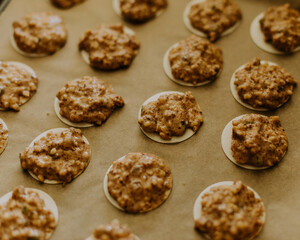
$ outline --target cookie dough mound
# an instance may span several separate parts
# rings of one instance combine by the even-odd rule
[[[206,34],[210,41],[216,41],[220,37],[222,33],[236,24],[240,20],[242,16],[241,11],[238,5],[234,1],[230,0],[207,0],[202,2],[197,3],[191,6],[190,12],[188,16],[193,27],[197,29]]]
[[[201,216],[195,222],[195,228],[206,235],[207,235],[213,240],[235,239],[236,240],[249,240],[258,235],[265,221],[265,213],[264,206],[261,199],[256,195],[254,191],[250,189],[240,181],[238,180],[230,184],[214,186],[203,193],[201,200]]]
[[[46,208],[44,201],[38,193],[32,189],[27,189],[22,186],[18,186],[20,187],[15,188],[9,200],[6,202],[0,205],[0,223],[1,221],[0,235],[2,240],[21,239],[40,239],[47,240],[56,227],[57,221],[54,214],[50,209]]]
[[[126,67],[130,65],[137,54],[140,44],[136,36],[128,33],[124,29],[123,25],[119,24],[114,25],[102,25],[95,29],[91,30],[87,30],[81,38],[79,44],[79,50],[86,51],[89,55],[90,66],[103,70],[113,70]]]
[[[134,0],[136,1],[128,0],[119,0],[120,2],[120,7],[122,16],[126,19],[133,22],[144,22],[149,20],[155,17],[158,13],[160,11],[166,8],[168,4],[167,0]]]
[[[75,5],[76,5],[85,1],[86,0],[51,0],[52,3],[56,6],[63,9],[69,8],[74,6]]]
[[[154,133],[158,133],[162,139],[169,140],[174,136],[182,136],[185,132],[187,128],[191,128],[195,132],[198,130],[203,121],[202,113],[199,106],[196,101],[191,92],[186,92],[185,94],[173,93],[166,94],[161,96],[155,101],[150,102],[147,104],[142,106],[141,115],[138,121],[140,125],[144,131]]]
[[[265,13],[263,18],[260,21],[260,26],[262,31],[264,35],[265,41],[270,43],[277,49],[284,52],[290,52],[297,48],[300,44],[300,15],[298,11],[290,7],[290,4],[286,4],[274,7],[270,7]]]
[[[55,14],[47,12],[42,12],[38,13],[33,13],[24,17],[20,20],[13,23],[13,36],[16,43],[19,49],[26,53],[43,54],[52,54],[65,45],[67,38],[67,31],[64,23],[61,17]]]
[[[276,164],[281,160],[288,148],[288,139],[278,116],[273,116],[269,117],[256,114],[245,114],[242,118],[232,122],[233,126],[231,148],[233,157],[237,163],[251,165],[259,167],[266,166],[272,166]]]
[[[242,101],[243,101],[255,108],[263,108],[274,109],[279,107],[289,100],[293,93],[293,90],[297,82],[286,70],[281,67],[277,65],[272,65],[268,63],[261,63],[261,59],[257,58],[250,62],[243,68],[237,71],[235,75],[235,79],[234,83],[236,87],[238,94]]]
[[[37,89],[38,79],[33,71],[29,71],[27,66],[19,63],[11,62],[0,62],[0,108],[5,109],[12,109],[16,111],[20,111],[20,106],[30,99],[33,96]]]
[[[188,38],[180,42],[170,51],[169,55],[169,59],[172,71],[173,76],[177,79],[190,83],[195,84],[207,81],[211,81],[215,80],[217,75],[221,70],[223,65],[222,50],[203,38],[193,35]]]
[[[128,153],[127,155],[113,162],[112,166],[108,174],[108,180],[107,185],[109,194],[112,196],[125,211],[133,213],[146,212],[154,209],[161,205],[169,196],[172,186],[172,175],[169,167],[164,160],[152,154],[144,153]]]
[[[21,167],[25,170],[29,171],[38,180],[42,182],[49,183],[48,180],[52,180],[56,183],[66,183],[70,182],[84,171],[89,163],[91,154],[89,144],[82,134],[81,130],[73,128],[67,129],[51,129],[41,136],[34,140],[32,144],[28,147],[20,155]]]
[[[121,96],[117,95],[113,90],[111,86],[105,82],[95,77],[84,76],[83,78],[67,82],[67,84],[57,93],[57,97],[59,100],[60,111],[60,115],[66,118],[72,122],[86,122],[95,124],[100,125],[109,117],[116,108],[120,108],[124,106],[124,101]]]
[[[95,229],[92,237],[91,237],[87,240],[104,240],[108,239],[115,240],[138,240],[138,238],[133,234],[131,232],[127,225],[121,224],[123,225],[120,224],[118,220],[114,219],[111,223],[107,224],[102,224],[96,228]]]

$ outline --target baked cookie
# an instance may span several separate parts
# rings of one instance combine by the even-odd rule
[[[0,154],[4,151],[7,145],[8,139],[8,130],[7,126],[4,121],[0,118]]]
[[[117,13],[120,13],[126,20],[139,23],[141,22],[145,22],[158,16],[161,12],[167,8],[168,2],[167,0],[133,0],[135,1],[129,0],[113,0],[116,2],[114,3]]]
[[[300,46],[300,16],[299,11],[290,7],[289,3],[279,6],[271,7],[264,13],[263,18],[259,20],[261,30],[263,33],[265,42],[270,43],[277,49],[284,52],[291,52]]]
[[[137,54],[140,46],[140,43],[135,34],[132,30],[126,28],[121,24],[117,24],[113,25],[101,25],[97,28],[92,30],[91,29],[87,30],[81,38],[79,44],[79,49],[83,55],[83,57],[92,67],[103,70],[115,70],[121,68],[127,67],[130,65]]]
[[[0,61],[0,109],[5,110],[11,109],[16,111],[20,111],[20,106],[29,100],[33,96],[37,89],[38,82],[38,78],[36,77],[35,73],[31,68],[24,64],[16,62],[4,62]]]
[[[127,155],[113,162],[106,175],[104,182],[104,190],[109,201],[118,208],[127,212],[134,213],[140,213],[150,211],[160,206],[168,197],[172,188],[172,175],[169,167],[164,160],[152,154],[146,153],[128,153]]]
[[[13,38],[12,42],[14,47],[20,53],[27,56],[36,57],[46,56],[54,53],[65,45],[67,38],[67,31],[64,23],[61,17],[55,14],[47,12],[41,12],[37,13],[33,13],[22,18],[21,20],[13,22]]]
[[[121,96],[116,94],[111,86],[105,82],[101,80],[96,77],[84,76],[82,78],[67,82],[66,84],[56,95],[57,99],[56,101],[59,108],[58,115],[62,121],[70,125],[74,125],[76,123],[89,123],[97,125],[101,125],[112,113],[116,108],[120,108],[124,106],[124,101]],[[67,123],[64,119],[70,120]]]
[[[233,157],[238,164],[245,164],[260,167],[270,167],[275,165],[282,159],[288,148],[288,139],[278,116],[272,116],[270,117],[257,114],[247,114],[239,119],[232,121],[232,137],[231,148]]]
[[[75,5],[76,5],[85,1],[86,0],[51,0],[52,3],[57,7],[64,9],[72,7]]]
[[[252,61],[241,67],[234,73],[233,79],[235,88],[231,89],[235,91],[242,102],[245,103],[244,106],[250,105],[252,110],[259,110],[266,109],[268,110],[277,108],[281,106],[289,100],[293,93],[293,90],[296,85],[297,81],[286,70],[279,66],[275,64],[263,61],[257,58]],[[236,95],[233,93],[234,97]]]
[[[139,240],[139,238],[131,232],[127,225],[122,224],[122,226],[116,218],[115,220],[108,224],[102,224],[95,228],[93,235],[86,239],[87,240]]]
[[[216,79],[221,70],[223,65],[222,50],[203,38],[193,35],[192,35],[186,39],[181,41],[170,48],[167,54],[168,54],[166,61],[168,62],[163,65],[168,76],[168,69],[171,69],[171,74],[170,78],[174,80],[178,83],[183,85],[187,85],[198,86],[208,83]]]
[[[32,177],[41,182],[49,184],[69,183],[86,169],[90,160],[91,152],[90,145],[86,138],[82,134],[81,130],[73,128],[58,128],[56,129],[52,129],[45,132],[38,136],[20,155],[21,167],[29,172]]]
[[[212,42],[216,41],[220,37],[230,33],[238,26],[238,24],[242,17],[241,11],[238,5],[232,0],[195,0],[189,3],[185,11],[184,18],[185,23],[188,28],[193,32],[202,36],[204,35]]]
[[[46,240],[50,238],[57,225],[58,217],[58,212],[56,204],[49,195],[37,189],[25,188],[23,186],[19,186],[9,193],[0,198],[0,219],[1,225],[0,232],[1,240],[24,239],[35,239]]]
[[[209,239],[216,240],[232,239],[237,240],[250,240],[257,236],[261,230],[265,222],[265,212],[264,205],[260,197],[255,191],[238,180],[234,182],[228,181],[211,185],[202,192],[197,199],[194,206],[194,212],[195,228],[203,234]]]
[[[182,136],[186,133],[187,129],[191,129],[195,133],[199,128],[203,121],[202,113],[199,106],[196,101],[191,92],[182,93],[178,92],[165,92],[156,95],[148,100],[142,105],[139,116],[138,122],[142,130],[147,133],[157,133],[164,140],[171,140],[175,136]]]

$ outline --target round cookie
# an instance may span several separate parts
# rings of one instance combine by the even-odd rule
[[[67,38],[67,31],[62,18],[57,15],[47,12],[41,12],[39,13],[33,13],[24,17],[19,21],[15,21],[13,24],[13,32],[11,36],[11,43],[14,49],[19,53],[25,56],[30,57],[42,57],[47,56],[54,53],[64,46],[66,42]]]
[[[253,61],[243,65],[236,70],[233,74],[231,78],[230,85],[231,92],[236,101],[245,107],[252,110],[261,111],[267,111],[278,108],[284,104],[288,101],[292,93],[294,87],[292,86],[296,85],[296,80],[285,70],[278,65],[272,62],[266,61],[262,61],[258,58],[253,60]],[[241,98],[238,93],[237,87],[235,83],[236,77],[237,72],[241,72],[241,70],[247,71],[247,73],[252,72],[251,79],[248,74],[243,74],[249,78],[244,79],[241,84],[245,84],[248,80],[248,92],[246,92],[245,86],[242,90],[246,93],[251,94],[251,97],[244,101]],[[261,107],[256,107],[254,103],[249,104],[255,100],[254,96],[258,97],[257,87],[261,84],[261,99],[256,99],[257,101],[259,100]],[[261,83],[262,78],[266,84]],[[271,74],[271,69],[276,72]],[[269,92],[269,97],[264,96]],[[277,83],[277,88],[273,87]],[[285,94],[283,97],[282,95],[285,90]],[[262,70],[265,70],[263,76]],[[284,86],[282,82],[282,81],[284,81]],[[277,90],[278,87],[281,90]],[[255,82],[255,85],[252,83]],[[249,103],[245,102],[248,101]]]
[[[150,211],[160,206],[169,197],[173,184],[172,175],[170,169],[164,160],[152,154],[144,153],[128,153],[128,154],[114,161],[106,173],[104,180],[104,193],[111,204],[120,210],[132,213],[141,213]],[[128,173],[125,178],[124,173]]]
[[[96,77],[84,76],[84,77],[67,82],[63,88],[57,93],[54,105],[56,113],[59,119],[70,126],[79,127],[89,127],[95,125],[100,125],[109,118],[116,108],[120,108],[124,106],[124,102],[123,98],[115,93],[111,85]]]
[[[76,5],[85,1],[86,0],[51,0],[52,4],[57,7],[63,9],[67,9],[72,7]]]
[[[155,132],[149,132],[145,131],[141,125],[139,123],[141,131],[142,131],[145,135],[151,139],[156,142],[169,144],[178,143],[186,140],[193,136],[196,132],[191,128],[186,128],[184,134],[180,136],[176,136],[172,135],[172,139],[166,140],[160,137],[160,135]],[[157,101],[160,97],[165,95],[174,94],[185,95],[184,93],[173,91],[165,91],[167,92],[162,92],[154,95],[145,101],[142,105],[139,111],[138,116],[138,120],[141,119],[142,115],[142,111],[143,107],[152,102]],[[202,114],[198,104],[197,105],[199,109],[199,118],[197,122],[198,127],[197,130],[201,125],[203,121]]]
[[[29,101],[36,91],[38,83],[38,79],[33,69],[26,65],[22,63],[13,61],[0,61],[0,91],[2,91],[0,101],[0,110],[5,110],[12,109],[16,111],[20,111],[20,106],[24,104]]]
[[[272,167],[270,166],[256,166],[249,164],[242,164],[237,162],[233,156],[232,149],[231,151],[232,141],[233,127],[232,122],[236,120],[239,120],[248,114],[244,114],[233,119],[227,124],[223,130],[221,137],[221,142],[222,148],[225,154],[229,160],[238,166],[246,169],[253,170],[261,170],[266,169]],[[287,151],[285,151],[281,158],[281,160],[284,156],[286,152]]]
[[[150,14],[150,15],[145,17],[141,17],[141,13],[139,12],[137,12],[138,17],[136,18],[132,17],[134,16],[127,17],[124,15],[123,14],[121,8],[121,1],[119,0],[112,0],[113,9],[114,9],[118,16],[122,17],[129,21],[137,23],[142,23],[150,20],[161,15],[165,10],[166,6],[167,8],[167,0],[163,0],[166,2],[166,4],[161,7],[160,8],[154,15]],[[132,9],[132,7],[129,8]],[[143,10],[145,10],[144,7]]]
[[[102,24],[98,28],[91,30],[87,30],[80,40],[79,45],[79,49],[82,57],[86,63],[93,67],[97,69],[104,70],[116,70],[122,68],[129,67],[136,56],[140,47],[140,43],[136,36],[134,31],[126,27],[121,24],[110,25],[106,25]],[[100,45],[106,46],[101,48]]]
[[[23,165],[22,161],[26,161],[26,157],[24,152],[20,154],[21,164],[22,168],[28,171],[29,174],[35,179],[43,183],[50,184],[64,184],[70,182],[76,178],[81,174],[82,174],[87,167],[90,161],[91,156],[91,152],[90,145],[87,139],[82,134],[82,139],[84,143],[88,146],[88,157],[87,155],[88,159],[87,161],[82,161],[83,165],[82,169],[77,170],[77,174],[73,176],[71,176],[71,179],[67,179],[67,181],[65,181],[57,179],[49,179],[43,175],[43,179],[40,179],[33,171],[28,169],[28,166],[24,168]],[[38,136],[30,143],[29,147],[25,149],[25,151],[29,151],[28,149],[32,148],[36,142],[48,136],[48,133],[59,134],[60,134],[65,131],[75,131],[71,129],[73,128],[67,129],[69,128],[54,128],[56,129],[51,129],[44,132]],[[70,164],[66,165],[59,168],[60,170],[64,169],[67,173],[67,168],[70,167]],[[55,173],[55,178],[61,178],[59,173]],[[71,166],[76,166],[77,164],[74,160]],[[51,154],[51,153],[52,148],[49,153],[49,155],[55,155],[56,153],[55,154]],[[48,170],[48,171],[53,173],[53,169],[50,170],[52,171]],[[86,158],[85,156],[81,156],[81,158]],[[68,150],[64,149],[65,153]],[[51,156],[50,161],[52,161],[52,157]],[[63,142],[62,140],[60,144],[64,143]],[[81,153],[84,154],[85,152]]]
[[[114,219],[111,223],[107,224],[102,224],[98,226],[98,227],[94,229],[94,234],[89,237],[85,240],[101,240],[106,239],[123,240],[121,239],[128,240],[139,240],[141,239],[131,232],[127,225],[123,224],[120,224],[118,220]]]
[[[28,190],[38,194],[39,197],[43,200],[45,205],[45,209],[50,211],[53,215],[55,219],[55,225],[57,225],[59,217],[58,209],[56,204],[54,200],[46,193],[38,189],[30,188],[26,188],[23,190],[27,191],[29,191]],[[0,205],[4,205],[11,199],[13,192],[17,191],[21,191],[23,188],[24,187],[19,187],[15,189],[15,190],[4,195],[0,198]],[[51,235],[52,235],[53,231],[46,233],[46,239],[50,239]],[[22,211],[23,213],[24,211],[24,207]],[[27,209],[26,212],[28,211]]]
[[[193,35],[188,38],[175,44],[168,49],[164,56],[163,63],[164,70],[166,74],[171,80],[180,85],[185,86],[191,86],[195,87],[204,85],[210,83],[216,79],[220,74],[223,66],[222,51],[221,49],[214,46],[214,45],[203,39],[194,35]],[[173,74],[171,65],[176,66],[176,70],[180,77],[180,73],[185,75],[186,80],[178,78],[176,78]],[[172,59],[175,63],[171,64],[170,57],[170,53],[174,54]],[[196,53],[199,53],[199,56],[196,60],[194,57]],[[198,77],[194,78],[196,74],[194,69],[197,69],[197,73]],[[176,49],[178,50],[177,54],[173,53]],[[200,45],[203,46],[203,50],[200,50]],[[192,81],[189,79],[195,79]],[[187,60],[188,64],[185,63]],[[184,59],[183,61],[180,59]],[[181,70],[180,65],[182,68]],[[208,75],[205,77],[203,76]]]
[[[183,14],[183,19],[184,23],[188,30],[194,34],[198,35],[198,36],[206,38],[210,38],[206,33],[198,29],[193,26],[189,17],[190,11],[192,6],[197,4],[199,3],[203,3],[207,0],[193,0],[189,2],[186,7]],[[224,31],[218,36],[216,36],[217,38],[226,36],[233,32],[233,31],[237,29],[240,23],[240,20],[238,20],[235,24]],[[214,41],[217,39],[213,39],[210,41]]]
[[[234,181],[236,182],[230,181],[222,181],[224,182],[219,182],[211,185],[209,186],[201,192],[194,203],[193,214],[194,221],[197,221],[202,215],[202,202],[203,196],[211,192],[212,189],[218,187],[224,187],[230,186],[237,183],[242,183],[239,181]],[[263,227],[266,220],[266,217],[265,208],[260,196],[253,189],[248,186],[244,185],[246,189],[253,193],[255,198],[258,202],[260,202],[263,213],[260,217],[259,222],[262,223],[255,233],[253,233],[251,237],[244,240],[251,240],[257,236],[259,234]],[[212,239],[210,235],[207,233],[203,233],[202,231],[203,236],[207,239],[211,240]]]

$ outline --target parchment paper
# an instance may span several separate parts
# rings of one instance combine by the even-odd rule
[[[39,79],[38,91],[29,102],[22,106],[20,112],[1,111],[0,116],[7,123],[9,130],[9,139],[7,148],[0,157],[0,192],[1,196],[21,184],[27,187],[38,188],[50,194],[57,203],[60,215],[59,222],[51,240],[82,240],[89,236],[98,224],[109,222],[116,217],[123,223],[127,223],[133,232],[143,240],[171,240],[176,239],[193,240],[202,239],[201,235],[194,230],[193,205],[199,193],[208,186],[216,182],[239,179],[257,191],[263,199],[267,212],[267,223],[257,240],[300,240],[300,203],[300,163],[299,159],[300,145],[300,96],[298,87],[289,102],[279,109],[266,114],[280,116],[289,140],[289,150],[281,163],[272,169],[255,172],[237,167],[226,158],[221,147],[221,133],[228,121],[239,115],[252,112],[235,101],[230,92],[230,78],[235,69],[256,57],[275,62],[287,69],[299,81],[300,71],[299,65],[300,53],[286,56],[271,55],[258,48],[251,40],[249,30],[251,22],[257,15],[273,5],[284,1],[236,0],[242,9],[243,19],[238,29],[228,36],[217,41],[216,45],[223,49],[224,67],[221,76],[212,84],[197,88],[179,86],[168,79],[163,70],[162,63],[165,51],[173,44],[189,36],[190,32],[184,26],[182,16],[187,0],[169,0],[169,8],[158,18],[143,25],[134,25],[124,22],[113,10],[111,0],[89,0],[68,10],[61,10],[52,6],[48,0],[13,0],[0,17],[0,60],[19,61],[27,64],[35,70]],[[112,84],[116,92],[124,98],[126,103],[125,107],[115,112],[102,126],[83,129],[84,134],[92,145],[92,159],[87,169],[82,175],[66,186],[40,184],[21,169],[18,154],[26,148],[34,138],[44,131],[52,128],[67,127],[56,117],[53,106],[55,95],[66,82],[85,75],[95,75]],[[159,208],[146,214],[135,215],[123,213],[111,205],[106,199],[102,188],[104,175],[112,161],[128,153],[136,151],[153,153],[165,159],[172,169],[174,185],[170,198]],[[204,114],[204,124],[195,136],[184,142],[173,145],[159,144],[147,138],[140,130],[137,121],[139,107],[147,98],[161,91],[189,91],[195,96]],[[79,37],[86,29],[96,27],[102,23],[117,23],[123,22],[135,31],[141,42],[140,52],[129,69],[112,72],[95,71],[83,61],[77,48]],[[52,56],[41,58],[26,58],[14,51],[9,42],[12,22],[27,14],[40,11],[50,11],[61,15],[65,20],[69,34],[67,45]],[[291,1],[293,6],[300,5],[298,1]]]

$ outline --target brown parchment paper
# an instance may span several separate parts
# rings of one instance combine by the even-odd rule
[[[57,204],[60,216],[58,225],[51,240],[82,240],[89,236],[98,224],[108,222],[115,218],[128,225],[142,240],[169,240],[177,239],[192,240],[203,239],[195,230],[192,211],[194,203],[199,193],[209,185],[220,181],[240,179],[260,194],[266,207],[267,219],[265,226],[258,239],[265,240],[300,240],[300,173],[300,120],[300,96],[298,87],[289,102],[276,111],[265,113],[269,115],[279,115],[289,138],[289,150],[281,163],[272,169],[261,171],[251,171],[237,167],[228,160],[222,150],[220,140],[223,128],[233,117],[252,112],[238,104],[231,95],[229,83],[232,74],[236,68],[256,57],[275,62],[287,69],[298,81],[300,74],[300,53],[286,56],[272,55],[261,50],[251,40],[249,30],[251,22],[258,14],[266,10],[270,6],[284,2],[269,0],[236,0],[242,9],[243,19],[238,29],[228,36],[217,41],[216,45],[223,49],[224,68],[219,78],[212,84],[196,88],[179,86],[168,79],[163,70],[162,63],[165,51],[173,44],[189,36],[190,32],[184,26],[182,16],[187,0],[169,0],[169,8],[158,18],[143,25],[134,25],[124,22],[113,10],[111,0],[89,0],[68,10],[61,10],[52,6],[48,0],[13,0],[0,17],[0,60],[19,61],[29,65],[35,70],[39,79],[39,86],[36,95],[22,107],[20,112],[0,111],[0,117],[7,123],[9,130],[9,140],[7,148],[0,157],[0,195],[3,195],[19,185],[41,189],[51,195]],[[56,92],[68,81],[85,75],[95,75],[112,84],[114,88],[126,101],[125,107],[115,112],[102,126],[83,129],[84,134],[90,142],[92,149],[92,159],[86,171],[74,181],[66,186],[40,184],[21,169],[18,155],[38,135],[48,129],[66,126],[55,116],[53,104]],[[103,195],[103,178],[112,161],[128,153],[136,151],[153,153],[165,159],[172,169],[174,185],[170,198],[159,208],[146,214],[135,215],[123,213],[112,206]],[[139,107],[147,98],[159,92],[168,90],[179,91],[191,90],[203,111],[204,123],[196,135],[184,142],[172,145],[159,144],[145,137],[139,128],[137,121]],[[123,22],[135,31],[141,42],[140,52],[129,69],[112,72],[95,71],[84,62],[79,53],[77,47],[79,36],[88,28],[95,27],[102,23],[116,23]],[[65,20],[69,33],[67,45],[52,56],[41,58],[26,58],[14,51],[9,41],[12,22],[27,14],[39,11],[50,11],[61,15]],[[290,0],[294,7],[300,6],[300,1]]]

